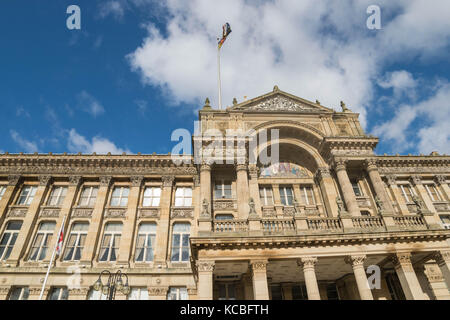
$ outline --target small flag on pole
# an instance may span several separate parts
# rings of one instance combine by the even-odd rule
[[[222,39],[219,41],[218,46],[219,50],[221,48],[227,37],[232,31],[230,26],[229,23],[227,23],[223,25],[223,30]]]
[[[60,256],[61,250],[63,244],[64,232],[64,222],[61,227],[60,233],[59,233],[58,237],[58,241],[56,249],[56,255]]]

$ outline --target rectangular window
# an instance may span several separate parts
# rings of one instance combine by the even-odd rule
[[[190,224],[186,223],[176,223],[173,225],[172,244],[172,248],[171,261],[176,262],[182,262],[189,261],[189,246],[190,228]]]
[[[224,198],[225,199],[230,199],[232,198],[231,181],[221,180],[217,180],[215,183],[215,198],[218,199]]]
[[[312,186],[301,186],[300,191],[301,198],[302,204],[311,205],[315,205],[314,191]]]
[[[98,192],[98,187],[91,186],[89,187],[85,187],[82,192],[80,198],[79,202],[79,206],[93,207],[95,204]]]
[[[352,181],[351,182],[352,186],[355,196],[362,196],[362,192],[361,192],[358,181],[354,181],[356,180]]]
[[[48,300],[68,300],[68,291],[67,287],[55,287],[54,289],[53,287],[49,295]]]
[[[259,190],[261,202],[263,206],[270,206],[274,204],[273,199],[273,195],[272,188],[270,187],[260,187]]]
[[[440,215],[440,218],[442,222],[444,228],[446,229],[450,229],[450,215]]]
[[[74,223],[66,245],[64,257],[64,261],[79,261],[81,258],[82,251],[84,247],[87,234],[89,226],[89,223]]]
[[[52,237],[53,233],[56,223],[54,222],[42,222],[40,225],[34,241],[31,250],[29,260],[34,261],[42,261],[46,256],[50,239]]]
[[[156,234],[156,223],[143,223],[139,226],[136,247],[135,257],[135,261],[140,262],[148,262],[153,261],[154,257],[154,253]]]
[[[339,297],[336,285],[335,283],[332,283],[327,285],[326,290],[328,300],[339,300]]]
[[[281,203],[286,206],[290,206],[293,205],[293,192],[292,187],[280,187],[280,191]]]
[[[441,201],[441,198],[437,189],[435,185],[433,184],[426,184],[425,186],[427,191],[429,195],[433,202],[434,201]]]
[[[4,186],[0,186],[0,201],[4,195],[5,191],[6,191],[6,187]]]
[[[156,187],[149,187],[145,189],[143,199],[143,203],[142,205],[146,207],[157,207],[160,205],[161,189],[162,188]]]
[[[236,300],[236,294],[235,285],[232,283],[222,283],[218,285],[219,289],[219,296],[218,300]]]
[[[170,287],[168,293],[167,300],[188,300],[188,297],[187,288],[181,287]]]
[[[20,205],[30,205],[31,203],[32,202],[37,190],[37,187],[35,186],[24,186],[18,199],[17,204]]]
[[[128,296],[128,300],[148,300],[148,289],[144,287],[140,288],[131,288],[131,290]]]
[[[412,188],[409,184],[401,184],[400,187],[402,194],[403,197],[405,202],[407,203],[411,203],[413,202],[413,198],[414,192]]]
[[[52,191],[47,204],[50,206],[61,206],[65,198],[67,191],[67,187],[59,187],[55,186]]]
[[[128,202],[129,188],[127,187],[115,187],[113,191],[111,199],[111,206],[119,206],[123,207],[127,206]]]
[[[307,292],[305,283],[300,285],[296,285],[292,286],[292,296],[293,300],[308,300]]]
[[[28,300],[29,294],[29,287],[14,287],[11,292],[9,298],[9,300]]]
[[[175,198],[175,206],[179,207],[179,206],[183,207],[184,206],[192,206],[192,188],[188,187],[179,187],[176,189]]]
[[[116,261],[119,248],[122,228],[122,223],[106,223],[103,239],[100,250],[99,261]]]
[[[13,248],[17,238],[22,225],[22,221],[9,221],[0,241],[0,261],[8,259],[11,252]]]

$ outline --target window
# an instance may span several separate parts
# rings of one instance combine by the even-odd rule
[[[20,205],[30,205],[34,197],[37,190],[37,187],[35,186],[24,186],[19,197],[17,204]]]
[[[55,222],[42,222],[39,226],[39,228],[32,246],[31,252],[29,260],[34,261],[40,261],[44,259],[46,255],[48,247],[49,242],[56,224]]]
[[[314,191],[312,186],[301,186],[300,191],[301,198],[302,204],[310,205],[314,205],[315,204]]]
[[[170,287],[169,290],[167,298],[167,300],[188,300],[188,297],[187,288],[181,287]]]
[[[215,198],[218,199],[222,198],[227,199],[231,199],[232,197],[231,185],[231,181],[221,180],[219,180],[215,182]]]
[[[143,223],[139,226],[136,246],[135,261],[142,262],[146,262],[153,261],[154,257],[154,253],[156,233],[156,223]]]
[[[148,300],[148,292],[147,288],[143,287],[141,288],[131,288],[130,294],[128,296],[128,300]]]
[[[283,296],[281,286],[279,285],[274,285],[272,286],[271,287],[271,300],[283,300]]]
[[[235,217],[231,214],[219,214],[215,216],[215,220],[233,220],[234,218]]]
[[[413,198],[414,193],[410,185],[408,184],[403,184],[405,185],[400,185],[400,190],[401,188],[402,195],[406,203],[410,203],[413,202],[412,196]]]
[[[280,191],[281,203],[286,206],[291,206],[293,203],[293,194],[292,187],[280,187]]]
[[[189,261],[189,244],[190,228],[190,224],[186,223],[175,223],[173,226],[172,244],[172,248],[171,261],[178,262]]]
[[[352,186],[355,196],[362,196],[362,192],[361,192],[358,181],[354,180],[352,181],[351,182]]]
[[[89,226],[89,223],[74,223],[66,246],[64,258],[65,261],[80,261],[82,251],[84,247],[87,234]]]
[[[370,212],[366,211],[361,211],[360,214],[361,212],[361,216],[366,217],[370,217],[371,216]]]
[[[67,300],[68,298],[68,291],[67,287],[56,287],[52,289],[49,295],[48,300]]]
[[[127,187],[115,187],[113,193],[112,192],[111,202],[111,206],[123,206],[121,207],[127,206],[128,202],[129,188]]]
[[[50,196],[47,204],[51,206],[61,206],[65,198],[67,191],[67,187],[54,187]]]
[[[219,295],[218,300],[236,300],[235,287],[236,286],[232,283],[222,283],[218,285],[219,289]]]
[[[98,191],[98,187],[94,187],[93,186],[89,187],[85,187],[82,192],[80,197],[79,204],[81,206],[93,207],[95,204],[96,199]]]
[[[450,229],[450,215],[440,215],[440,218],[442,222],[444,228],[446,229]]]
[[[28,300],[29,294],[29,287],[14,287],[11,292],[9,298],[9,300]]]
[[[308,300],[307,292],[305,283],[300,285],[296,285],[292,286],[292,299],[295,300]]]
[[[6,190],[6,187],[4,186],[0,186],[0,200],[1,200]]]
[[[0,260],[7,260],[13,248],[20,230],[22,225],[22,221],[9,221],[6,228],[0,241]]]
[[[332,283],[327,285],[326,290],[328,300],[339,300],[339,297],[336,285],[335,283]]]
[[[100,250],[99,261],[116,261],[117,257],[117,253],[119,249],[121,235],[122,227],[122,223],[106,223],[105,228],[103,239]]]
[[[143,206],[145,206],[156,207],[160,205],[161,188],[157,187],[149,187],[145,189],[145,190],[143,198]]]
[[[104,294],[100,291],[102,290],[97,291],[93,289],[92,288],[89,292],[87,300],[107,300],[108,296],[107,294]]]
[[[261,202],[263,206],[270,206],[274,204],[273,199],[273,195],[272,188],[270,187],[260,187],[259,189]]]
[[[192,189],[189,187],[180,187],[176,189],[175,198],[175,206],[191,206],[192,204]]]
[[[441,201],[441,198],[437,189],[435,185],[433,184],[428,184],[426,185],[425,186],[427,191],[429,195],[433,202],[434,201]]]

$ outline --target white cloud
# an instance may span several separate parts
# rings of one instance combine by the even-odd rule
[[[23,138],[21,136],[18,132],[14,130],[10,130],[10,134],[12,139],[17,143],[19,147],[23,149],[24,152],[31,153],[38,152],[38,148],[36,142],[30,141]]]
[[[104,18],[110,15],[119,20],[123,18],[125,11],[125,1],[113,0],[111,0],[100,4],[100,9],[99,13],[101,18]]]
[[[16,116],[20,117],[23,116],[27,118],[31,118],[31,116],[29,112],[22,107],[24,106],[19,106],[16,110]]]
[[[112,154],[121,154],[125,152],[129,154],[132,152],[130,150],[117,147],[114,143],[107,139],[99,136],[93,137],[91,141],[90,141],[83,136],[77,133],[75,129],[71,129],[69,132],[68,141],[67,145],[70,152],[76,153],[80,152],[85,153],[91,153],[95,152],[99,154],[107,154],[109,151]]]
[[[105,110],[103,106],[97,99],[87,92],[83,90],[83,91],[79,93],[77,97],[79,102],[79,104],[82,110],[92,115],[94,118],[98,116],[104,114]]]
[[[223,47],[221,56],[223,100],[225,105],[230,105],[234,96],[241,102],[244,96],[253,97],[270,91],[277,83],[281,89],[311,100],[319,99],[324,105],[339,109],[339,100],[344,100],[353,111],[362,113],[361,120],[365,125],[365,116],[371,106],[375,81],[383,72],[383,67],[396,61],[405,61],[408,56],[425,58],[441,54],[450,43],[450,2],[443,0],[434,1],[432,6],[421,0],[379,1],[382,12],[382,30],[367,30],[366,25],[366,8],[374,2],[370,0],[354,1],[250,1],[238,0],[221,2],[206,0],[168,0],[165,5],[169,15],[163,32],[154,25],[147,25],[148,35],[140,46],[128,56],[132,68],[140,73],[144,83],[161,88],[176,106],[182,102],[195,103],[200,107],[206,96],[210,98],[213,105],[217,105],[217,67],[216,62],[217,44],[216,37],[220,35],[221,25],[225,22],[229,22],[233,31]],[[413,85],[407,78],[402,80],[406,73],[392,74],[391,86]]]
[[[435,151],[442,153],[450,154],[450,127],[447,122],[450,118],[450,83],[440,83],[436,89],[436,93],[429,98],[413,105],[407,105],[403,106],[397,111],[392,119],[381,125],[374,128],[373,133],[379,135],[388,140],[393,141],[392,149],[400,151],[415,147],[419,152],[428,153]],[[418,128],[414,122],[420,120],[423,122],[422,127]],[[417,142],[417,146],[413,145]]]
[[[378,85],[385,89],[389,89],[389,88],[393,89],[395,97],[400,97],[403,93],[411,97],[415,96],[415,89],[419,83],[414,79],[413,75],[409,72],[405,70],[401,70],[399,71],[389,72],[382,78],[378,80]]]
[[[145,115],[145,114],[147,110],[147,102],[143,100],[136,100],[135,102],[137,106],[138,112],[143,115]]]

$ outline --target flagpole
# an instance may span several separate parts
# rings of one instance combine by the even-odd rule
[[[59,233],[58,231],[56,242],[52,255],[47,271],[41,290],[39,298],[39,300],[42,300],[43,295],[44,291],[48,278],[50,270],[54,260],[56,254],[56,250],[58,246],[59,240],[60,235],[62,230],[64,226],[65,221],[67,216],[64,216],[63,221],[60,228]]]
[[[222,109],[222,100],[221,87],[221,83],[220,66],[220,47],[218,47],[217,62],[218,60],[218,86],[219,104],[219,109]]]

